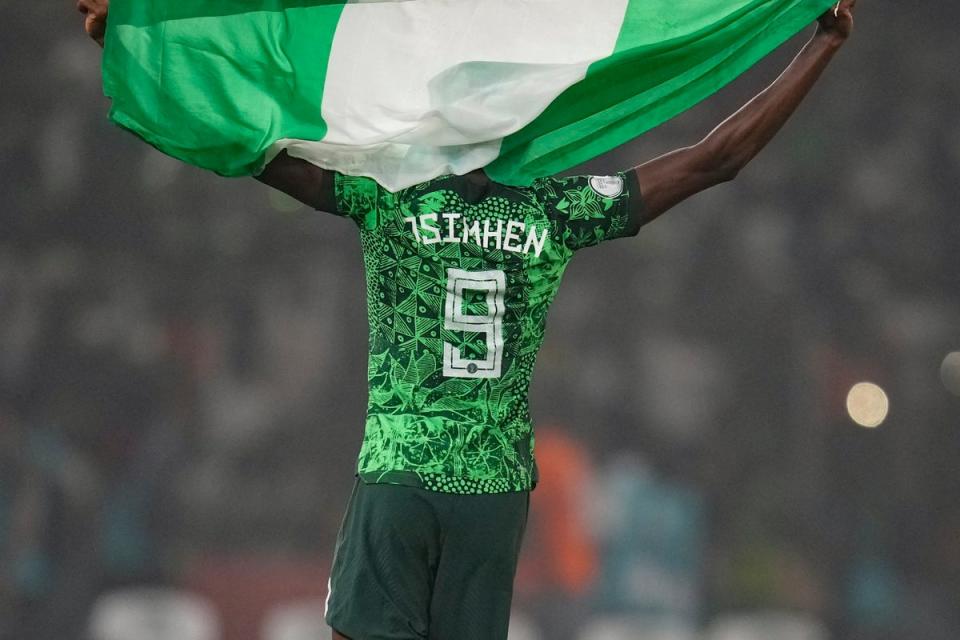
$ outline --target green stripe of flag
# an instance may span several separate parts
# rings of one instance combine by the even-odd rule
[[[614,54],[592,65],[586,78],[559,97],[536,121],[504,140],[499,158],[485,169],[492,178],[507,184],[528,184],[533,178],[559,173],[602,154],[669,120],[715,93],[806,26],[833,4],[832,0],[731,0],[725,3],[697,0],[631,0]]]
[[[250,10],[251,3],[240,1],[179,0],[164,2],[137,0],[112,0],[103,62],[105,94],[113,99],[110,118],[164,152],[189,163],[228,176],[250,175],[261,170],[265,153],[278,138],[323,139],[328,129],[320,114],[328,57],[343,3],[300,0],[258,0],[255,11]]]

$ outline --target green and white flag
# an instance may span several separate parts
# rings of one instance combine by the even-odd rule
[[[461,174],[483,166],[497,182],[522,185],[537,177],[555,174],[612,149],[698,103],[735,78],[826,10],[833,0],[395,0],[349,2],[325,0],[112,0],[103,66],[105,93],[114,100],[110,118],[161,150],[184,161],[229,176],[255,174],[280,151],[347,174],[370,176],[392,191],[447,173]]]

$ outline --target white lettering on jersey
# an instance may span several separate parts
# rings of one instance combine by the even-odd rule
[[[421,230],[426,233],[430,233],[430,237],[424,237],[422,241],[423,245],[429,245],[441,242],[440,229],[432,225],[437,223],[438,219],[437,214],[431,213],[420,216]],[[434,224],[426,224],[429,222]]]
[[[540,230],[534,225],[528,225],[523,221],[509,220],[505,225],[502,219],[488,219],[478,220],[468,223],[460,213],[429,213],[414,217],[404,218],[404,222],[409,225],[415,241],[425,245],[441,243],[470,243],[486,248],[528,254],[532,251],[538,258],[545,248],[549,237],[549,228]]]
[[[522,223],[514,220],[509,220],[506,229],[506,233],[503,244],[504,250],[514,252],[518,252],[522,250],[522,247],[517,244],[520,240],[520,236],[518,234]]]
[[[539,256],[545,247],[548,237],[548,230],[544,229],[539,237],[538,237],[536,228],[531,227],[529,231],[526,243],[523,250],[524,253],[529,253],[532,247],[534,250],[536,256]]]
[[[462,217],[461,214],[455,213],[443,213],[442,216],[448,223],[447,231],[448,230],[447,235],[443,238],[443,242],[448,243],[459,243],[461,242],[460,238],[456,236],[455,224],[456,220]]]
[[[502,249],[503,231],[503,221],[499,219],[496,220],[497,226],[495,231],[490,228],[490,219],[485,219],[483,225],[484,229],[483,234],[483,240],[482,247],[489,249],[490,247],[490,241],[492,238],[495,242],[495,248],[498,250]]]

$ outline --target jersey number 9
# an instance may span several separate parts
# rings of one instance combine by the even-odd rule
[[[445,328],[450,331],[459,331],[485,334],[486,348],[486,358],[481,360],[463,359],[461,350],[448,342],[444,342],[443,371],[444,377],[467,378],[500,378],[504,346],[503,333],[503,320],[505,309],[504,297],[506,286],[505,273],[501,270],[471,272],[453,268],[447,268],[447,293],[445,307]],[[464,312],[464,291],[486,292],[486,314],[475,315]]]

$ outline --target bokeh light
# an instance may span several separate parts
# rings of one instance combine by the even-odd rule
[[[942,381],[946,389],[952,394],[960,397],[960,351],[948,353],[942,362],[940,372]]]
[[[877,385],[869,382],[862,382],[853,386],[848,393],[846,403],[848,413],[852,420],[860,426],[868,428],[876,428],[884,422],[889,412],[889,400],[885,391]]]

